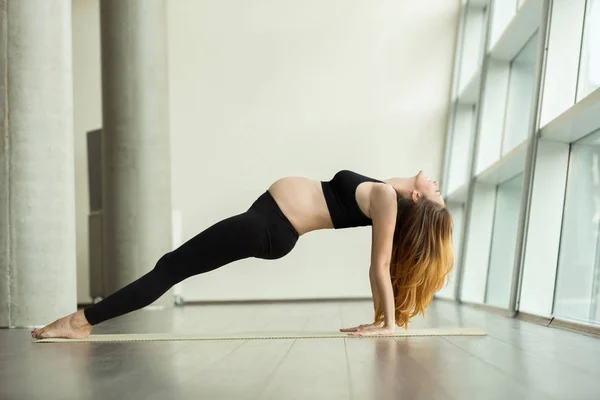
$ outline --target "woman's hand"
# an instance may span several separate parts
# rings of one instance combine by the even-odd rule
[[[395,330],[395,326],[387,326],[383,325],[385,326],[377,327],[373,326],[369,328],[357,329],[359,330],[348,333],[349,336],[388,336],[393,334]]]
[[[349,328],[345,328],[339,330],[342,332],[354,332],[371,329],[377,328],[381,328],[385,325],[383,321],[379,323],[367,324],[363,324],[355,327]]]

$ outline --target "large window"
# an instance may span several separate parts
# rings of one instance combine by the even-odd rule
[[[561,241],[554,313],[557,316],[589,322],[600,322],[600,176],[600,132],[599,132],[572,145],[571,162],[569,172]]]
[[[446,150],[449,157],[444,173],[448,180],[446,198],[458,206],[466,222],[455,242],[457,254],[462,254],[458,285],[459,299],[465,302],[483,304],[534,315],[556,320],[567,319],[587,324],[600,324],[600,0],[468,0],[462,16],[463,30],[457,48],[463,50],[461,67],[454,77],[452,117],[447,129],[452,133]]]

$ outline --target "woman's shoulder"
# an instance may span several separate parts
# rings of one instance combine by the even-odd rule
[[[386,226],[390,224],[395,224],[397,209],[397,194],[392,185],[385,183],[373,183],[370,190],[369,201],[369,211],[374,227],[379,226]]]
[[[373,182],[370,188],[370,193],[369,198],[379,203],[384,204],[395,204],[397,196],[397,192],[392,185],[384,182]]]

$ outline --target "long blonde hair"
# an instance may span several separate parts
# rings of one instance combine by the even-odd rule
[[[432,300],[435,293],[441,289],[446,284],[454,263],[453,242],[452,238],[453,226],[452,216],[447,208],[432,201],[422,198],[416,202],[409,199],[399,197],[397,218],[393,241],[393,246],[390,265],[390,272],[394,296],[396,324],[406,329],[411,318],[419,313],[424,315],[425,310]],[[384,321],[384,316],[381,301],[375,301],[375,322],[380,323]]]

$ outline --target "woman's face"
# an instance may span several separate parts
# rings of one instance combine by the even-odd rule
[[[416,192],[418,192],[420,196],[422,196],[429,200],[433,201],[445,207],[444,201],[441,195],[437,181],[433,180],[425,175],[422,170],[415,177]]]

